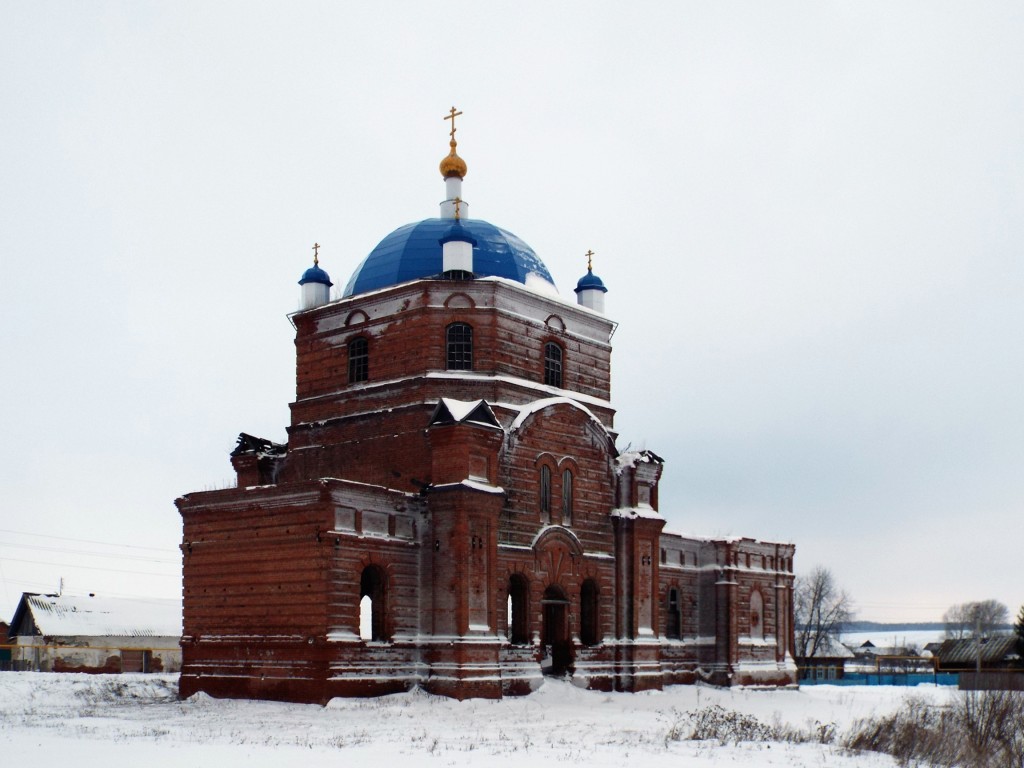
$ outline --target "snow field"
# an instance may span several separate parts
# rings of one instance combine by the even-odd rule
[[[811,743],[689,741],[692,725],[687,713],[715,705],[758,718],[764,724],[811,730],[816,723],[834,723],[841,735],[858,719],[895,710],[908,695],[944,704],[953,694],[950,690],[924,686],[916,688],[815,686],[800,690],[721,689],[684,686],[640,694],[604,693],[582,690],[565,681],[548,681],[530,697],[459,702],[418,691],[373,699],[336,699],[324,706],[214,699],[200,694],[179,702],[175,675],[89,675],[0,672],[0,752],[9,764],[74,764],[78,768],[145,765],[149,768],[247,765],[255,768],[339,764],[380,768],[384,762],[406,765],[521,767],[526,759],[533,765],[584,765],[595,768],[621,768],[627,761],[642,760],[649,766],[764,766],[862,768],[896,765],[890,757],[874,754],[850,754],[837,746]]]

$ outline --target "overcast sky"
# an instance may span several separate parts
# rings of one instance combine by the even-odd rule
[[[468,3],[0,2],[0,293],[3,373],[0,403],[0,617],[9,619],[21,591],[66,591],[165,596],[180,594],[178,495],[231,483],[230,451],[240,430],[283,442],[294,392],[294,349],[287,314],[297,308],[299,279],[319,241],[322,265],[340,288],[377,241],[402,224],[435,215],[445,189],[436,166],[447,150],[446,111],[457,105],[459,152],[470,168],[462,189],[474,215],[513,231],[534,248],[568,298],[592,248],[614,320],[613,393],[621,446],[648,447],[667,459],[659,500],[670,529],[697,535],[745,535],[797,544],[796,570],[827,564],[868,620],[934,620],[952,603],[996,597],[1015,612],[1024,600],[1021,554],[1024,530],[1024,5],[1018,2]]]

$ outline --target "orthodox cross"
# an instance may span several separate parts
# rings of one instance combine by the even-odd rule
[[[593,250],[588,250],[586,254],[588,261],[588,272],[592,271],[592,257],[594,254]]]
[[[455,125],[455,117],[460,116],[463,114],[461,111],[456,111],[456,108],[452,105],[449,115],[442,119],[451,120],[451,127],[450,136],[453,141],[456,130]]]
[[[461,198],[457,196],[454,198],[455,210],[455,219],[458,220],[460,219],[460,212]]]
[[[314,253],[314,265],[318,265],[318,251],[319,247],[320,247],[318,243],[315,243],[313,247]]]

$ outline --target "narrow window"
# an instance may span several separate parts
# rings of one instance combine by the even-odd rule
[[[446,366],[448,370],[473,370],[473,330],[470,325],[463,323],[453,323],[447,327],[446,336],[446,347],[447,351]]]
[[[368,343],[366,339],[362,337],[357,337],[350,342],[348,346],[348,375],[349,383],[363,382],[368,380]]]
[[[509,584],[508,613],[508,633],[509,641],[514,645],[524,645],[529,644],[528,601],[528,595],[529,587],[525,577],[519,574],[515,574],[510,577]]]
[[[598,645],[600,641],[599,632],[599,618],[598,589],[594,580],[586,579],[581,586],[580,609],[580,640],[583,645],[588,646]]]
[[[360,620],[359,633],[362,640],[385,641],[389,639],[386,624],[386,592],[385,575],[381,568],[372,565],[366,567],[362,573],[360,583]]]
[[[562,524],[568,526],[572,524],[573,501],[573,475],[571,469],[565,469],[562,476]]]
[[[550,523],[551,501],[551,469],[546,465],[542,465],[540,471],[540,480],[539,503],[542,523]]]
[[[681,614],[679,602],[679,593],[675,588],[669,589],[668,598],[665,633],[667,638],[676,639],[681,637],[680,626]]]
[[[563,379],[562,374],[562,366],[563,352],[561,347],[557,344],[553,342],[549,342],[545,345],[544,354],[544,384],[561,388]]]
[[[763,616],[764,610],[763,599],[759,591],[755,590],[751,592],[750,603],[750,635],[753,640],[762,640],[764,636]]]

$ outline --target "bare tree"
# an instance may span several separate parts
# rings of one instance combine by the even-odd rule
[[[968,604],[954,604],[948,608],[943,615],[944,629],[944,635],[946,639],[958,640],[970,637],[971,629],[968,613]]]
[[[1009,610],[1005,605],[995,599],[953,605],[943,614],[946,639],[961,639],[974,638],[980,631],[981,637],[988,637],[1001,632],[1009,620]]]
[[[797,656],[805,658],[815,656],[829,648],[833,641],[837,641],[845,623],[853,618],[853,603],[847,593],[837,585],[830,570],[822,566],[815,566],[809,574],[796,576],[794,588],[794,604]]]

